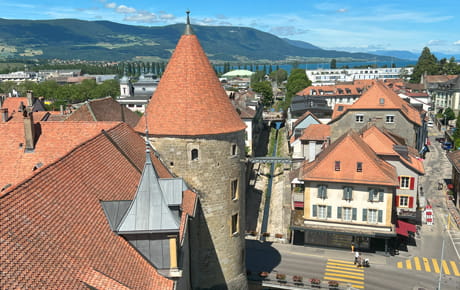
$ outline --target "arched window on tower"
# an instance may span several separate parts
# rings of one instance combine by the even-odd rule
[[[192,162],[194,160],[198,160],[198,155],[199,157],[198,150],[199,149],[192,149],[191,152],[191,158]]]

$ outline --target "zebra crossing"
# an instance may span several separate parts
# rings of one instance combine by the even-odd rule
[[[415,258],[404,260],[406,261],[401,261],[397,262],[397,268],[410,270],[440,273],[442,268],[442,273],[448,275],[460,276],[459,267],[455,261],[448,261],[444,260],[440,261],[434,258],[418,257],[413,257]]]
[[[341,260],[332,259],[328,259],[325,269],[323,280],[328,281],[337,281],[341,284],[350,284],[353,288],[364,289],[365,276],[364,272],[364,268],[358,268],[353,262]]]

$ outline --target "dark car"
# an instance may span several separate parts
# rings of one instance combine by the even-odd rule
[[[442,149],[447,150],[453,149],[452,148],[452,143],[450,142],[444,142],[442,146]]]

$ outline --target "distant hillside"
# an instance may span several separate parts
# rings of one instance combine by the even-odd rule
[[[310,49],[318,49],[322,50],[321,48],[313,45],[313,44],[306,42],[297,40],[293,40],[286,38],[281,38],[290,44],[297,47],[301,48]]]
[[[110,60],[114,61],[129,60],[168,60],[180,37],[184,30],[184,24],[178,24],[160,27],[131,26],[107,21],[86,21],[71,19],[47,20],[9,20],[0,18],[0,58],[32,58],[53,59]],[[209,58],[214,61],[255,61],[259,60],[274,61],[298,60],[303,61],[323,61],[328,59],[335,58],[339,61],[347,61],[390,60],[390,57],[373,55],[366,53],[352,53],[320,49],[312,45],[308,48],[306,41],[301,45],[296,41],[288,41],[275,36],[252,28],[224,26],[217,27],[193,25],[193,28]]]
[[[416,60],[420,57],[420,53],[414,53],[409,51],[393,50],[380,50],[376,51],[369,51],[369,53],[378,55],[383,56],[388,56],[403,59],[412,60]],[[449,60],[452,56],[458,61],[460,58],[460,54],[447,54],[439,52],[432,52],[436,57],[439,60],[443,58],[445,58]]]

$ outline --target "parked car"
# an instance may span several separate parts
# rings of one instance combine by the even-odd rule
[[[427,124],[428,127],[433,127],[434,125],[433,121],[428,121]]]
[[[445,139],[444,137],[439,137],[435,138],[435,142],[436,141],[440,143],[444,143]]]
[[[444,142],[442,148],[442,149],[447,150],[453,149],[452,148],[452,143],[450,142]]]

